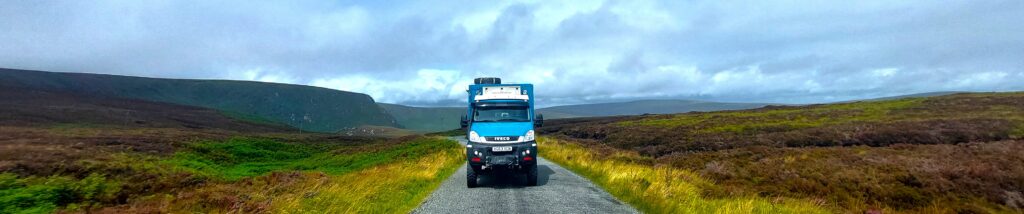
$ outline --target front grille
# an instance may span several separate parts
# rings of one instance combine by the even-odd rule
[[[485,137],[486,140],[490,142],[499,142],[514,141],[518,141],[519,137],[517,136],[496,136],[494,137]]]

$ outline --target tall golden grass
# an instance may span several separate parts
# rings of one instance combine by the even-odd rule
[[[644,158],[633,152],[617,151],[603,157],[598,157],[596,153],[579,145],[552,138],[541,138],[538,144],[542,156],[587,178],[602,187],[612,195],[646,213],[829,213],[830,211],[813,202],[799,199],[777,198],[770,199],[755,197],[716,199],[701,196],[704,188],[716,188],[714,183],[688,170],[670,167],[639,164]]]
[[[447,149],[418,159],[383,165],[348,174],[321,179],[309,180],[296,188],[307,190],[279,196],[274,202],[275,212],[282,213],[408,213],[417,207],[436,188],[463,163],[461,147],[451,147]]]

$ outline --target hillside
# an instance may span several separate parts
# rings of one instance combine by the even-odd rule
[[[265,121],[248,121],[242,118],[234,118],[219,111],[205,108],[165,103],[151,102],[139,100],[92,96],[81,94],[52,92],[18,88],[8,88],[0,87],[0,121],[0,126],[35,127],[58,126],[99,126],[118,127],[191,129],[195,130],[214,129],[247,132],[281,132],[294,130],[283,124],[269,123]]]
[[[289,126],[201,107],[69,92],[10,87],[0,87],[0,213],[242,213],[301,210],[330,213],[348,210],[380,210],[391,213],[405,213],[413,209],[464,162],[460,147],[456,142],[434,137],[411,136],[398,138],[407,131],[391,127],[362,126],[341,134],[300,132]],[[339,205],[338,201],[360,201]]]
[[[1007,93],[965,93],[942,96],[799,106],[771,106],[758,109],[659,115],[565,119],[549,121],[540,131],[544,136],[552,136],[570,143],[568,148],[581,147],[597,153],[592,157],[612,157],[588,162],[615,162],[665,167],[690,175],[699,175],[715,184],[700,190],[701,194],[714,198],[742,198],[751,196],[806,199],[841,213],[880,211],[887,213],[984,213],[1019,212],[1024,200],[1019,196],[1024,190],[1024,168],[1018,167],[1024,158],[1024,92]],[[642,187],[639,192],[662,192]]]
[[[626,115],[663,114],[682,113],[696,111],[710,111],[733,110],[759,108],[768,105],[760,103],[731,103],[685,100],[638,100],[638,101],[607,103],[589,104],[558,106],[539,109],[538,111],[544,114],[546,118],[550,119],[580,117],[592,117]]]
[[[77,73],[62,73],[6,69],[0,69],[0,87],[23,88],[59,92],[72,92],[91,95],[145,100],[211,108],[243,117],[261,118],[311,131],[324,132],[335,132],[344,128],[368,125],[399,127],[395,120],[376,104],[369,95],[308,86],[244,81],[165,79]]]
[[[459,128],[461,116],[465,113],[466,109],[457,107],[414,107],[394,104],[380,103],[378,104],[388,113],[395,118],[398,124],[409,130],[413,130],[419,132],[433,132],[450,130]]]
[[[609,118],[590,118],[556,121],[550,121],[543,131],[560,133],[581,138],[599,139],[626,148],[642,147],[650,155],[660,156],[676,152],[718,150],[753,145],[789,147],[810,146],[841,146],[862,145],[883,146],[898,143],[932,144],[998,140],[1024,136],[1024,97],[1024,93],[970,93],[932,97],[891,100],[797,106],[772,106],[749,110],[725,111]]]

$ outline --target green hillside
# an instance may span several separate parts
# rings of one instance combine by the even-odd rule
[[[294,126],[308,131],[327,132],[335,132],[344,128],[368,125],[400,127],[393,118],[377,105],[371,97],[364,94],[307,86],[246,81],[166,79],[78,73],[62,73],[6,69],[0,69],[0,86],[27,88],[52,91],[68,91],[85,94],[145,100],[211,108],[237,115],[248,115]]]
[[[458,107],[413,107],[393,104],[379,103],[380,106],[388,113],[394,117],[398,124],[399,124],[407,129],[419,132],[435,132],[455,129],[459,128],[461,116],[465,113],[466,109]]]

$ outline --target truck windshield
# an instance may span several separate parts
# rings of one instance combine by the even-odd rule
[[[530,121],[530,116],[529,118],[527,107],[523,106],[512,106],[508,107],[494,107],[478,108],[474,110],[473,121],[476,122],[526,122]]]

